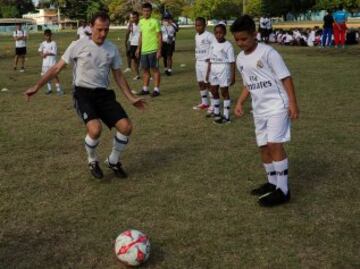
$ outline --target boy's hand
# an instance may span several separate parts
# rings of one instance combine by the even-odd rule
[[[161,57],[161,50],[158,50],[156,55],[157,59],[160,59]]]
[[[243,106],[241,104],[237,104],[235,107],[234,112],[235,116],[238,117],[242,117],[244,114]]]
[[[289,117],[293,120],[295,120],[299,118],[299,111],[298,107],[296,103],[289,103],[289,109],[288,107],[289,113]]]

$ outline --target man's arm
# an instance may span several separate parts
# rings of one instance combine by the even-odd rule
[[[294,120],[299,118],[299,111],[298,107],[297,102],[294,85],[293,82],[292,77],[288,77],[283,79],[282,78],[282,82],[286,92],[287,92],[288,97],[289,101],[289,114],[290,118]]]
[[[161,57],[162,41],[162,35],[160,30],[159,32],[157,32],[158,45],[157,58],[159,59]]]
[[[40,88],[44,86],[47,82],[51,80],[60,73],[60,72],[66,65],[65,61],[61,59],[59,62],[58,62],[47,71],[34,86],[30,87],[28,90],[26,90],[24,94],[27,96],[27,100],[29,101],[31,96],[35,94]]]
[[[125,96],[129,101],[132,104],[137,108],[141,110],[145,109],[144,108],[145,102],[140,98],[133,95],[126,80],[123,75],[120,69],[112,69],[113,76],[115,81],[117,85],[122,91]]]
[[[250,94],[249,90],[244,86],[241,94],[240,97],[239,97],[234,110],[234,114],[238,117],[240,117],[244,115],[243,105],[245,101],[246,101]]]

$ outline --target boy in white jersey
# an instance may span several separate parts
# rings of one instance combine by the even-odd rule
[[[126,31],[125,45],[127,48],[128,46],[127,51],[130,57],[132,71],[136,73],[136,76],[132,79],[134,80],[138,80],[140,79],[139,66],[139,60],[136,56],[136,50],[138,49],[140,32],[139,31],[139,13],[135,11],[133,11],[130,15],[130,23],[127,32]]]
[[[214,117],[214,123],[222,124],[223,123],[230,123],[230,110],[231,102],[229,92],[229,87],[235,83],[235,59],[233,47],[230,42],[225,40],[226,30],[226,24],[222,23],[216,25],[214,29],[216,41],[211,44],[210,49],[210,62],[208,66],[207,79],[210,84],[210,89],[214,99],[213,103],[214,105],[214,109],[212,115],[206,115]],[[224,100],[223,103],[223,116],[220,112],[220,102],[219,89]]]
[[[111,42],[106,39],[109,30],[110,22],[110,18],[106,12],[97,12],[91,20],[91,25],[92,35],[90,40],[83,38],[71,43],[60,60],[52,67],[45,74],[33,87],[31,87],[24,93],[28,99],[50,80],[56,76],[67,64],[73,64],[73,69],[74,101],[77,112],[84,122],[86,127],[85,147],[88,159],[88,166],[92,175],[96,178],[103,178],[103,172],[99,165],[98,157],[96,151],[102,130],[102,121],[110,129],[114,127],[117,130],[113,140],[113,147],[111,152],[105,162],[107,166],[114,172],[117,177],[124,178],[128,176],[123,169],[120,160],[120,156],[127,144],[132,130],[132,124],[123,108],[116,100],[115,92],[109,89],[110,79],[109,75],[111,70],[116,84],[122,91],[127,100],[138,109],[144,109],[144,101],[132,94],[127,82],[121,71],[121,59],[117,47]]]
[[[268,182],[250,192],[254,195],[259,195],[259,203],[263,206],[272,206],[287,203],[290,199],[290,191],[288,188],[288,161],[286,153],[283,146],[284,142],[290,141],[290,119],[294,120],[298,118],[299,114],[294,87],[291,75],[279,53],[269,46],[264,44],[258,44],[256,40],[255,24],[252,18],[248,15],[244,15],[235,21],[231,27],[231,31],[237,44],[242,50],[236,60],[237,67],[242,75],[244,86],[243,90],[237,102],[235,110],[235,115],[240,117],[244,114],[243,105],[246,99],[251,95],[256,137],[257,143],[260,149],[261,156],[268,178]]]
[[[50,29],[48,29],[44,31],[44,37],[45,41],[42,42],[38,50],[39,51],[42,58],[43,58],[41,75],[44,75],[52,66],[56,64],[57,47],[56,42],[52,40],[52,33]],[[56,89],[58,95],[62,95],[63,93],[60,86],[60,82],[58,76],[54,77]],[[52,90],[51,82],[50,80],[47,84],[47,86],[48,90],[47,90],[46,94],[51,94]]]
[[[210,92],[210,101],[211,105],[209,107],[208,94],[209,85],[206,77],[209,63],[210,51],[210,47],[213,42],[216,41],[215,36],[211,33],[205,30],[206,26],[206,21],[203,17],[198,17],[195,21],[195,29],[197,33],[195,36],[195,50],[196,66],[195,64],[197,82],[200,90],[201,102],[197,105],[192,108],[198,110],[203,110],[208,109],[209,113],[211,113],[213,109],[213,98]]]

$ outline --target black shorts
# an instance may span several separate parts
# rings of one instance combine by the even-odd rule
[[[136,54],[136,53],[138,46],[130,46],[129,53],[130,58],[133,59],[137,59]]]
[[[169,43],[171,44],[164,42],[162,44],[162,56],[165,57],[169,57],[173,56],[173,54],[175,47],[175,42]]]
[[[157,52],[153,52],[153,53],[141,55],[141,66],[143,69],[147,69],[158,68],[159,66],[159,62],[157,58]]]
[[[102,88],[92,89],[80,87],[76,87],[73,94],[74,100],[74,106],[78,114],[84,122],[86,124],[88,121],[96,119],[101,119],[108,127],[110,130],[120,120],[128,117],[126,113],[120,104],[116,100],[115,94],[113,90],[109,90]]]
[[[18,48],[15,48],[15,54],[19,56],[23,56],[26,55],[27,51],[26,47],[22,47]]]

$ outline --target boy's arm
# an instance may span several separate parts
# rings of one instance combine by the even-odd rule
[[[125,40],[125,48],[128,49],[128,42],[130,34],[130,30],[128,26],[126,33]]]
[[[246,86],[244,86],[241,94],[237,101],[234,111],[234,114],[238,117],[240,117],[244,115],[243,105],[245,101],[246,101],[250,94],[250,93]]]
[[[142,33],[140,32],[139,34],[138,47],[136,51],[136,53],[135,53],[137,58],[140,58],[141,53],[142,41]]]
[[[161,30],[158,32],[157,33],[158,47],[157,56],[158,60],[161,56],[162,44],[162,35]]]
[[[206,83],[209,83],[209,77],[211,70],[211,62],[208,60],[207,59],[208,65],[206,76]]]
[[[288,96],[289,102],[289,115],[292,120],[298,119],[299,115],[299,111],[296,98],[294,86],[293,81],[291,77],[287,77],[282,80],[283,85]]]
[[[126,80],[123,75],[120,69],[112,69],[113,76],[115,81],[117,85],[122,91],[125,96],[129,101],[132,104],[137,108],[141,110],[144,110],[145,101],[142,99],[133,95]]]

